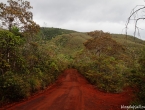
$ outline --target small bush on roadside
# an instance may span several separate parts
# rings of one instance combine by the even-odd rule
[[[20,99],[28,97],[30,94],[30,85],[26,82],[24,81],[22,77],[9,71],[5,73],[5,75],[0,76],[0,83],[1,81],[0,85],[1,97],[5,99],[2,100],[7,100],[14,101],[20,100]],[[0,99],[1,100],[3,99]]]

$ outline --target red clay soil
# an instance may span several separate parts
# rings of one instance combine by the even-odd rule
[[[129,89],[124,90],[124,92],[116,94],[102,92],[98,90],[92,85],[87,82],[85,78],[78,73],[76,69],[67,69],[69,70],[65,70],[63,74],[59,77],[55,84],[53,85],[48,89],[42,93],[31,98],[30,99],[23,102],[20,102],[10,107],[5,108],[3,109],[10,110],[121,110],[121,105],[128,105],[132,98],[132,91]]]

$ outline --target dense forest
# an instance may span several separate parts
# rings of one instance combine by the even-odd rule
[[[33,15],[30,11],[26,11],[32,8],[27,1],[17,1],[10,0],[8,3],[8,7],[6,4],[0,3],[0,17],[2,24],[0,31],[0,106],[12,102],[21,100],[28,97],[32,95],[38,91],[43,90],[56,80],[63,70],[70,68],[76,68],[88,81],[94,85],[100,90],[106,92],[117,93],[122,92],[124,87],[131,87],[138,90],[136,93],[136,99],[131,103],[136,104],[144,104],[145,100],[145,45],[145,41],[129,36],[126,39],[125,35],[117,34],[112,34],[97,30],[95,31],[83,33],[65,29],[45,27],[41,27],[36,23],[32,19]],[[20,12],[17,10],[21,10]]]

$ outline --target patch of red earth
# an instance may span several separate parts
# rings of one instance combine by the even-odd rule
[[[84,77],[80,75],[76,69],[67,69],[69,70],[65,70],[63,74],[59,77],[55,84],[41,94],[35,96],[26,101],[18,103],[11,107],[5,108],[3,109],[10,110],[121,110],[121,105],[129,105],[129,103],[132,99],[133,95],[133,93],[131,89],[125,89],[124,92],[116,94],[102,92],[96,89],[92,85],[88,83]]]

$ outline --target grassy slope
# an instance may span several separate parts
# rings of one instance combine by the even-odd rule
[[[125,48],[127,48],[132,52],[139,55],[141,50],[143,50],[141,49],[145,47],[145,41],[142,40],[134,37],[132,36],[127,36],[127,37],[126,39],[126,35],[116,34],[112,34],[112,38],[121,44],[125,46],[127,47]]]
[[[80,33],[76,32],[76,33],[65,34],[56,36],[56,37],[46,43],[47,47],[48,48],[49,48],[51,52],[54,52],[52,53],[58,56],[62,55],[69,56],[73,57],[77,52],[82,50],[83,48],[84,50],[84,46],[83,43],[87,41],[87,39],[90,39],[91,37],[84,33]]]
[[[76,32],[76,31],[64,29],[56,28],[43,28],[42,26],[41,31],[42,31],[44,36],[48,38],[46,39],[50,39],[52,40],[48,40],[46,44],[46,48],[49,48],[51,56],[60,57],[66,58],[75,56],[77,53],[85,48],[83,44],[85,42],[89,39],[92,38],[91,36],[87,35],[87,33]],[[133,51],[138,54],[140,51],[145,45],[145,41],[141,40],[137,38],[131,37],[133,36],[129,36],[128,35],[127,40],[125,35],[117,34],[112,34],[112,38],[121,44],[125,46],[131,51]]]
[[[132,36],[127,36],[127,37],[126,39],[126,35],[116,34],[112,34],[112,38],[118,42],[124,45],[131,47],[131,46],[134,47],[143,47],[141,46],[145,45],[145,41],[142,40],[134,37]]]

